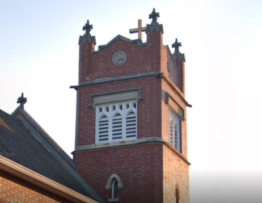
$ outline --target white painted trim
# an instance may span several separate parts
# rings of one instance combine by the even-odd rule
[[[0,169],[9,173],[30,183],[50,192],[66,199],[72,201],[76,203],[97,203],[97,202],[81,194],[58,183],[27,168],[8,159],[0,155]]]

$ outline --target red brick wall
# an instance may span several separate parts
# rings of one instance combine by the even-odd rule
[[[69,201],[68,201],[42,189],[34,185],[20,179],[1,170],[0,171],[0,203],[13,202],[23,202],[40,203],[38,202],[45,203],[59,203],[57,202],[69,203]]]
[[[137,102],[137,108],[138,128],[137,126],[138,134],[137,132],[138,138],[155,137],[161,137],[161,79],[153,77],[148,78],[144,78],[126,81],[111,83],[79,88],[78,93],[78,119],[77,142],[78,146],[93,144],[95,143],[95,108],[88,107],[90,104],[92,95],[110,92],[120,91],[137,88],[141,87],[142,91],[142,97],[145,99]]]
[[[132,203],[158,203],[163,202],[163,176],[162,171],[163,167],[162,144],[154,144],[137,145],[129,145],[116,148],[110,148],[99,150],[82,152],[75,154],[75,161],[77,166],[77,170],[88,183],[106,202],[110,196],[110,189],[105,189],[107,181],[112,174],[117,174],[122,181],[123,187],[119,189],[119,202]]]
[[[163,173],[164,177],[163,186],[163,198],[165,203],[169,203],[176,202],[176,187],[178,187],[180,198],[178,202],[189,203],[189,164],[182,159],[173,151],[165,145],[163,147]],[[164,75],[169,77],[171,81],[173,81],[175,86],[179,88],[180,94],[184,97],[185,94],[184,89],[184,62],[180,61],[177,61],[177,65],[179,66],[179,69],[175,68],[175,64],[169,55],[166,47],[163,47],[162,64],[161,71]],[[184,111],[185,120],[181,121],[181,154],[187,159],[187,128],[186,105],[182,101],[180,97],[164,79],[163,79],[161,83],[161,89],[168,93]],[[162,100],[162,137],[164,141],[169,142],[169,108],[171,107]],[[170,73],[168,70],[167,63],[169,63]]]
[[[169,203],[176,202],[175,199],[175,192],[176,186],[178,187],[179,191],[180,200],[179,202],[187,203],[191,202],[189,200],[189,165],[185,162],[174,152],[164,145],[163,148],[163,163],[164,161],[163,168],[164,180],[163,184],[164,188],[164,201],[165,203]]]
[[[80,57],[79,61],[80,71],[80,82],[85,82],[87,77],[91,80],[102,78],[140,73],[156,71],[160,71],[160,44],[162,41],[162,34],[158,32],[150,32],[151,38],[152,40],[148,42],[148,46],[138,46],[137,43],[131,43],[119,38],[111,44],[106,48],[102,49],[100,53],[93,54],[91,53],[93,49],[91,44],[85,43],[80,46]],[[120,66],[114,65],[112,61],[112,56],[118,51],[124,51],[127,57],[125,63]]]
[[[183,96],[185,92],[184,69],[184,62],[180,60],[178,60],[175,62],[167,48],[166,47],[162,47],[162,55],[161,72],[166,76],[170,78],[170,79],[176,86],[181,92]],[[178,69],[176,66],[176,65],[179,67]]]
[[[186,110],[186,106],[182,101],[178,94],[174,91],[173,91],[171,87],[166,81],[162,80],[162,88],[164,91],[169,93],[170,95],[176,102],[184,111],[185,120],[182,120],[181,123],[181,152],[186,159],[187,157],[187,125],[186,127],[187,121]],[[169,105],[162,101],[162,137],[164,141],[168,142],[169,140]]]

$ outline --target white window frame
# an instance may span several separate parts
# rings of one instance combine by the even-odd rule
[[[101,104],[95,106],[96,110],[96,143],[99,144],[104,143],[117,142],[127,140],[132,140],[137,139],[137,100],[131,100],[127,101],[124,101],[111,103]],[[108,120],[108,132],[108,139],[106,139],[102,140],[101,135],[102,135],[101,126],[102,126],[100,121],[103,116],[107,116]],[[121,116],[122,120],[122,128],[118,127],[118,126],[114,128],[113,123],[114,125],[114,117],[118,114]],[[127,121],[128,117],[130,113],[134,113],[135,119],[134,118],[129,121]],[[121,131],[121,136],[116,134],[117,130],[117,129]],[[127,123],[131,123],[131,127],[127,127]],[[115,131],[115,136],[114,134]],[[126,133],[131,133],[129,134]]]
[[[111,199],[115,199],[119,197],[115,195],[116,188],[117,190],[118,188],[118,181],[115,179],[114,178],[111,184]],[[117,183],[117,189],[115,184],[115,183]]]

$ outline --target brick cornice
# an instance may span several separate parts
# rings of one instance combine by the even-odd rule
[[[102,78],[100,79],[92,80],[80,83],[79,85],[74,86],[70,86],[70,88],[77,90],[82,87],[96,85],[108,83],[116,82],[120,81],[136,79],[140,78],[151,77],[158,77],[156,78],[162,77],[171,87],[179,96],[184,104],[188,106],[188,107],[192,107],[192,105],[187,102],[184,97],[183,93],[176,87],[175,86],[171,80],[166,77],[163,73],[157,72],[150,72],[146,73],[141,73],[123,76],[115,77]]]
[[[37,173],[27,168],[8,159],[0,155],[0,169],[9,173],[24,180],[37,186],[52,193],[71,201],[75,202],[76,203],[95,203],[97,202],[93,200],[68,188],[56,182]]]
[[[91,80],[84,82],[83,82],[78,85],[74,86],[70,86],[70,88],[75,88],[73,89],[77,90],[81,87],[96,85],[108,83],[116,82],[120,81],[136,79],[148,77],[158,77],[162,74],[159,72],[149,72],[145,73],[141,73],[128,75],[115,77],[99,78],[100,79]]]

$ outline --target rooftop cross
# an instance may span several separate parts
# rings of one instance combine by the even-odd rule
[[[153,8],[153,10],[151,14],[149,15],[149,19],[153,18],[152,19],[152,23],[156,23],[157,21],[158,16],[159,18],[159,13],[157,13],[155,12],[155,8]]]
[[[89,20],[87,20],[87,22],[83,27],[83,31],[84,29],[86,31],[86,35],[90,35],[89,34],[91,30],[92,28],[93,30],[93,25],[91,25],[89,24]]]
[[[177,41],[177,37],[174,44],[172,44],[172,48],[175,48],[175,53],[179,53],[179,47],[183,45],[181,43]]]
[[[17,103],[20,103],[20,105],[23,109],[25,103],[27,102],[27,98],[24,97],[23,92],[19,98],[18,97]]]
[[[142,20],[138,20],[138,28],[134,28],[129,30],[130,33],[138,33],[138,40],[139,38],[142,42],[142,32],[145,31],[146,31],[146,27],[142,27]]]

